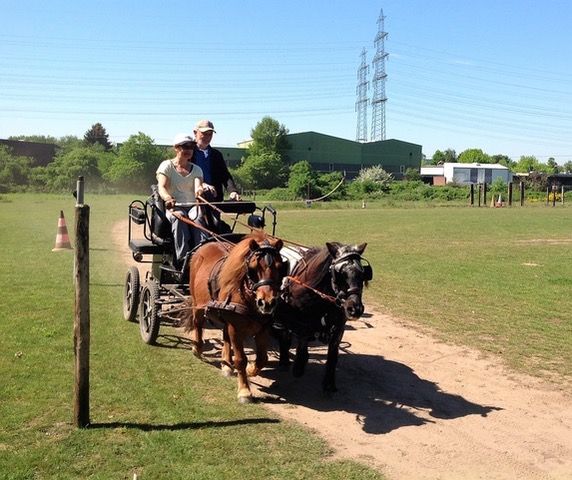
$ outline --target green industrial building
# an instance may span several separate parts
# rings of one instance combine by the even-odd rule
[[[356,177],[361,169],[379,165],[387,172],[392,174],[395,179],[402,179],[405,172],[409,167],[420,170],[422,159],[422,149],[421,145],[395,140],[389,140],[366,143],[362,143],[313,132],[304,132],[285,136],[291,146],[290,150],[281,153],[290,165],[304,160],[309,162],[314,170],[323,173],[338,171],[345,172],[347,179],[352,179]],[[233,168],[239,167],[242,157],[246,156],[245,148],[231,148],[217,147],[222,153],[229,166]]]

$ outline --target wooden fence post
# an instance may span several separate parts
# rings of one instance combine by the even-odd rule
[[[83,204],[83,179],[81,176],[78,185],[75,224],[75,251],[74,274],[75,298],[74,341],[75,372],[74,385],[75,389],[74,404],[74,427],[86,428],[90,423],[89,410],[89,366],[90,344],[90,311],[89,288],[89,215],[90,211],[89,206]]]
[[[485,207],[487,204],[487,184],[485,183],[483,183],[483,203]]]

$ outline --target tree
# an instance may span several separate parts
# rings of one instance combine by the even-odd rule
[[[421,175],[419,169],[412,167],[410,167],[406,169],[404,176],[405,180],[410,181],[417,181],[421,180]]]
[[[237,169],[237,175],[244,184],[243,187],[250,189],[268,189],[283,186],[288,176],[288,169],[284,164],[280,155],[276,153],[262,153],[255,155],[251,155],[243,159],[243,164]]]
[[[545,173],[552,173],[548,165],[544,164],[540,162],[533,156],[521,156],[519,161],[515,164],[515,173],[528,173],[532,172]]]
[[[562,173],[566,173],[568,174],[572,173],[572,161],[568,161],[564,163],[561,169],[562,171]]]
[[[323,174],[318,174],[316,181],[316,190],[314,196],[323,197],[321,196],[328,195],[328,197],[324,200],[340,200],[344,198],[346,194],[346,186],[345,182],[340,185],[345,176],[340,172],[331,172]]]
[[[39,169],[34,178],[38,179],[43,177],[47,190],[54,192],[62,192],[66,191],[70,192],[74,190],[79,176],[83,176],[88,184],[90,189],[95,190],[101,186],[102,177],[99,168],[100,155],[105,155],[103,147],[98,145],[90,147],[80,147],[58,157],[44,169]]]
[[[443,152],[439,150],[435,152],[432,158],[431,165],[437,165],[440,163],[457,163],[457,158],[455,150],[449,148]]]
[[[492,157],[485,153],[480,149],[468,149],[460,153],[458,157],[458,163],[481,163],[488,164],[493,163]]]
[[[115,186],[124,191],[134,192],[143,191],[149,191],[149,186],[156,182],[155,172],[160,162],[166,158],[167,154],[164,149],[156,145],[153,139],[140,131],[137,135],[133,135],[120,147],[118,157],[104,174],[104,178],[112,182]]]
[[[30,166],[34,159],[27,157],[12,156],[9,147],[5,145],[0,145],[0,193],[6,193],[24,189],[28,183],[28,177],[30,173]]]
[[[547,161],[547,167],[549,171],[548,173],[558,173],[559,167],[554,158],[550,157]]]
[[[97,144],[102,145],[106,151],[110,151],[113,147],[109,140],[108,134],[107,134],[105,129],[101,123],[96,123],[85,133],[84,138],[84,142],[86,146]]]
[[[498,155],[493,155],[491,158],[493,163],[502,165],[508,168],[513,171],[516,164],[516,162],[510,159],[511,158],[505,155],[497,154]]]
[[[286,127],[270,117],[266,115],[251,131],[252,142],[248,149],[246,157],[242,159],[242,164],[237,170],[237,174],[246,188],[262,188],[267,189],[284,186],[288,176],[288,168],[282,155],[291,147],[285,138],[288,132]]]
[[[285,126],[269,116],[265,116],[251,131],[252,142],[248,149],[248,155],[259,155],[263,153],[283,153],[291,148],[285,137],[290,132]]]
[[[55,137],[39,135],[20,135],[18,136],[10,136],[8,140],[13,140],[42,143],[55,144],[59,143]]]
[[[70,152],[75,149],[85,146],[82,140],[76,136],[70,135],[59,138],[57,141],[57,143],[60,148],[57,153],[59,155],[63,155]]]
[[[287,185],[289,190],[295,198],[308,198],[308,191],[315,188],[316,179],[310,163],[307,161],[302,161],[293,165],[290,169],[290,173]]]

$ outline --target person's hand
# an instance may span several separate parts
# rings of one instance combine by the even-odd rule
[[[165,208],[169,209],[169,210],[175,207],[176,202],[174,198],[172,197],[171,197],[163,203],[165,203]]]
[[[241,201],[242,199],[238,192],[231,192],[229,196],[230,199],[234,201]]]
[[[205,183],[202,184],[202,189],[205,193],[209,192],[213,195],[216,196],[216,191],[215,187],[209,184]]]

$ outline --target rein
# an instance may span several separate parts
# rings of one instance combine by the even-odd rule
[[[172,215],[179,220],[185,223],[201,230],[207,233],[213,237],[216,240],[221,243],[230,246],[234,244],[231,241],[223,237],[217,233],[210,230],[196,222],[195,222],[175,211],[171,211]],[[231,250],[228,247],[224,247],[229,250]]]
[[[223,216],[236,223],[251,230],[264,230],[258,228],[252,227],[229,214],[230,213],[225,212],[207,200],[203,197],[199,195],[197,198],[207,205],[208,205]],[[281,238],[284,243],[287,243],[298,247],[309,248],[308,246],[303,244]],[[266,233],[269,237],[274,238],[279,238],[268,233]],[[209,231],[203,227],[198,227],[207,231]],[[194,221],[192,224],[190,225],[195,225]],[[190,221],[185,223],[193,222],[189,220]]]
[[[337,298],[334,297],[324,293],[305,283],[300,280],[296,277],[290,276],[286,276],[285,278],[306,288],[313,292],[323,299],[331,302],[337,305],[338,305]]]

